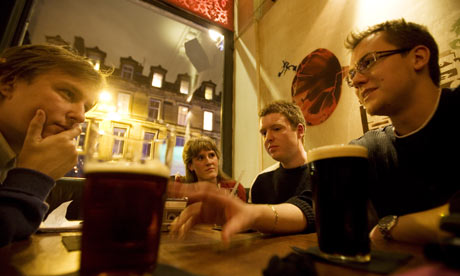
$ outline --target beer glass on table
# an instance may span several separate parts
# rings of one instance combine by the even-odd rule
[[[155,138],[151,140],[145,140],[138,137],[122,137],[111,134],[111,123],[104,122],[95,127],[89,129],[88,134],[87,153],[85,157],[84,172],[86,180],[83,201],[83,222],[80,271],[82,275],[139,275],[153,271],[156,265],[167,183],[169,178],[172,155],[172,151],[175,145],[175,136],[173,131],[169,129],[160,130]]]
[[[331,145],[310,150],[307,154],[311,167],[313,201],[316,218],[316,227],[320,252],[321,256],[327,259],[356,262],[370,262],[370,242],[368,232],[367,204],[368,198],[368,152],[366,148],[356,145]]]

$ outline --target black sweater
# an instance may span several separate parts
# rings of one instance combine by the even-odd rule
[[[306,163],[305,165],[291,169],[285,169],[280,164],[278,168],[272,167],[258,175],[251,189],[251,195],[252,203],[261,204],[272,204],[289,203],[298,207],[303,213],[307,220],[307,225],[306,232],[315,232],[315,218],[312,206],[312,196],[311,185],[309,175],[309,167]]]
[[[371,200],[379,217],[387,215],[401,215],[430,209],[445,204],[456,191],[460,190],[460,161],[460,137],[455,134],[455,128],[459,127],[460,112],[460,88],[453,90],[443,89],[438,107],[432,118],[422,129],[411,135],[401,138],[396,137],[392,126],[388,126],[382,129],[367,132],[364,136],[351,142],[355,144],[360,144],[368,148],[371,172],[370,192]]]

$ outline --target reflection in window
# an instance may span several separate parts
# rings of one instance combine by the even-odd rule
[[[214,90],[213,87],[209,86],[205,86],[205,99],[208,100],[212,100],[213,98],[213,94]]]
[[[113,130],[113,135],[119,137],[123,137],[120,139],[115,139],[112,152],[114,156],[121,156],[123,155],[124,139],[127,129],[127,128],[114,127]]]
[[[149,100],[148,113],[148,120],[153,121],[158,119],[159,117],[159,113],[161,101],[153,98],[150,98]]]
[[[208,131],[212,131],[213,129],[213,113],[208,111],[204,111],[203,118],[203,129]]]
[[[163,79],[163,74],[155,72],[153,74],[152,82],[152,86],[160,88],[162,87]]]
[[[117,110],[119,113],[129,113],[129,109],[130,103],[131,95],[126,93],[118,93],[118,97]]]
[[[187,116],[189,109],[188,107],[184,106],[179,106],[178,111],[178,119],[177,123],[180,125],[185,126],[187,121]]]
[[[142,153],[142,157],[145,159],[150,158],[152,155],[152,148],[153,140],[155,137],[155,133],[149,132],[145,132],[144,135],[144,141],[146,141],[147,142],[143,143]]]
[[[133,78],[133,74],[134,70],[133,66],[127,64],[123,64],[122,68],[121,69],[121,77],[127,79],[131,79]]]

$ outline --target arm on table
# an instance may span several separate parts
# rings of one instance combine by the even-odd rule
[[[440,229],[440,223],[441,217],[449,213],[449,205],[446,204],[439,207],[424,211],[400,216],[396,225],[390,232],[393,239],[397,241],[419,244],[424,244],[432,242],[437,242],[441,239],[452,235]],[[377,241],[385,239],[375,225],[370,234],[371,241]]]
[[[0,187],[0,247],[5,245],[13,241],[26,238],[37,230],[49,206],[44,201],[54,184],[53,179],[45,175],[38,172],[26,169],[13,169],[9,171],[8,176]]]
[[[286,203],[274,205],[258,204],[251,204],[245,203],[238,199],[218,191],[202,191],[190,195],[189,199],[192,204],[182,211],[181,215],[174,220],[171,229],[171,234],[181,237],[195,225],[202,223],[215,223],[223,225],[222,238],[224,242],[228,242],[232,235],[247,230],[252,229],[267,233],[291,233],[303,231],[307,226],[307,221],[302,212],[299,208],[292,204]]]

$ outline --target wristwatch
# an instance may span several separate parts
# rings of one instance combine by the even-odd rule
[[[398,216],[394,215],[389,215],[380,219],[377,226],[380,232],[383,236],[385,239],[389,240],[393,239],[390,232],[396,225],[398,221]]]

